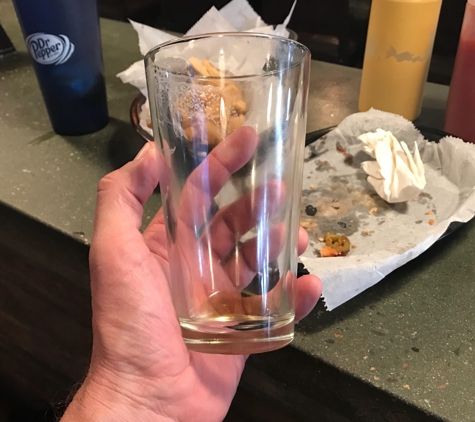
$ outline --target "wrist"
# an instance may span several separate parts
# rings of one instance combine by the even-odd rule
[[[172,418],[164,416],[156,411],[160,406],[155,406],[157,409],[152,410],[137,397],[133,397],[125,392],[120,392],[120,385],[115,385],[101,376],[89,374],[69,405],[65,413],[61,419],[61,422],[130,422],[139,420],[145,422],[175,422]]]

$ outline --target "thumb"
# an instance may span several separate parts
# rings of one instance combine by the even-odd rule
[[[157,159],[153,142],[147,142],[133,160],[114,172],[108,174],[100,180],[98,186],[96,210],[94,224],[94,232],[91,247],[91,270],[105,260],[113,264],[115,260],[110,258],[120,258],[127,255],[127,251],[121,252],[121,248],[127,248],[130,252],[131,242],[137,246],[144,244],[142,236],[139,230],[142,223],[143,206],[152,193],[158,183],[158,170]]]

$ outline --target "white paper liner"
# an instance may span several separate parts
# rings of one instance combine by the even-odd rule
[[[185,35],[197,35],[205,33],[214,32],[232,32],[236,31],[232,24],[226,20],[214,6],[204,14],[202,18],[198,21],[187,31]]]
[[[219,12],[223,17],[227,21],[235,28],[241,31],[253,31],[268,26],[254,10],[247,0],[233,0],[221,8]]]
[[[311,239],[309,247],[301,259],[307,270],[319,276],[323,283],[323,297],[328,310],[332,310],[378,282],[388,274],[424,252],[445,233],[451,222],[468,222],[475,214],[475,146],[453,137],[445,137],[438,143],[426,141],[412,124],[399,116],[374,110],[355,114],[346,119],[323,140],[319,140],[306,149],[302,206],[303,210],[308,205],[317,205],[317,214],[312,218],[302,211],[301,221],[309,221],[319,225],[308,229]],[[366,180],[366,175],[358,164],[370,158],[361,149],[356,138],[362,134],[379,128],[392,131],[401,141],[418,143],[426,173],[427,184],[422,193],[413,200],[400,204],[388,204],[380,198]],[[356,247],[345,257],[334,257],[320,258],[318,252],[324,244],[317,239],[327,231],[333,231],[339,234],[345,234]],[[345,157],[336,149],[338,142],[354,155],[352,165],[345,164]],[[342,211],[351,202],[349,214]],[[371,208],[378,209],[370,215]]]
[[[265,23],[262,19],[253,9],[247,0],[233,0],[218,11],[214,6],[203,15],[188,31],[185,35],[196,35],[204,33],[223,32],[235,32],[240,31],[273,34],[288,37],[289,33],[286,28],[290,20],[296,4],[295,0],[289,13],[283,23],[274,27]],[[143,56],[152,48],[164,42],[171,40],[177,37],[158,29],[129,20],[138,35],[140,52]],[[143,60],[139,60],[117,75],[123,83],[127,83],[136,87],[144,96],[148,97],[146,83],[145,70]],[[262,63],[253,63],[252,54],[262,59],[262,51],[257,47],[253,49],[251,45],[246,51],[235,51],[236,62],[234,67],[240,74],[251,73],[257,68],[262,68]],[[140,111],[140,126],[149,133],[153,132],[146,124],[150,118],[147,114],[148,106],[148,98]],[[220,48],[215,48],[210,51],[203,52],[203,58],[210,60],[213,64],[217,64],[217,57]],[[231,63],[227,62],[228,68]]]

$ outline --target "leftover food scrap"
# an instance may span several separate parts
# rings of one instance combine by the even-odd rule
[[[311,205],[307,205],[305,208],[305,211],[308,216],[315,216],[317,212],[317,208]]]
[[[240,88],[233,82],[226,80],[225,76],[206,59],[200,61],[194,57],[190,57],[189,62],[195,73],[209,78],[204,78],[191,85],[175,103],[175,110],[187,140],[190,141],[194,139],[213,147],[217,145],[220,141],[243,125],[247,110],[247,106]]]
[[[372,208],[368,211],[369,216],[370,215],[372,215],[377,212],[378,208],[376,207],[374,207]]]
[[[350,241],[347,237],[342,235],[338,235],[334,233],[329,232],[325,234],[323,239],[326,245],[320,250],[320,255],[323,257],[327,257],[346,256],[350,250],[351,245]]]

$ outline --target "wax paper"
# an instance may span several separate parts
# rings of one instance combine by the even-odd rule
[[[475,215],[475,146],[453,137],[445,137],[438,143],[427,141],[412,123],[399,116],[375,110],[348,116],[335,130],[306,148],[301,216],[301,222],[310,234],[310,246],[300,259],[307,270],[321,278],[323,283],[323,299],[328,310],[332,310],[379,282],[388,274],[424,252],[444,234],[452,222],[467,222]],[[362,150],[358,136],[379,128],[391,131],[398,139],[407,143],[410,149],[417,142],[425,169],[427,184],[420,194],[410,201],[390,205],[381,198],[367,181],[367,175],[361,168],[361,163],[372,159]],[[347,256],[320,258],[319,250],[325,245],[319,240],[326,232],[333,232],[349,237],[353,247]]]
[[[288,36],[288,32],[286,28],[290,19],[296,3],[295,1],[288,15],[283,23],[274,27],[266,24],[250,5],[247,0],[233,0],[218,11],[214,6],[199,19],[188,31],[185,35],[195,35],[204,33],[219,32],[233,32],[240,31],[255,32]],[[140,52],[143,56],[152,48],[162,43],[177,37],[164,31],[145,25],[130,20],[130,21],[138,36]],[[143,59],[134,63],[125,70],[117,75],[124,83],[128,83],[134,85],[141,91],[143,95],[147,96],[146,89],[145,73]]]

